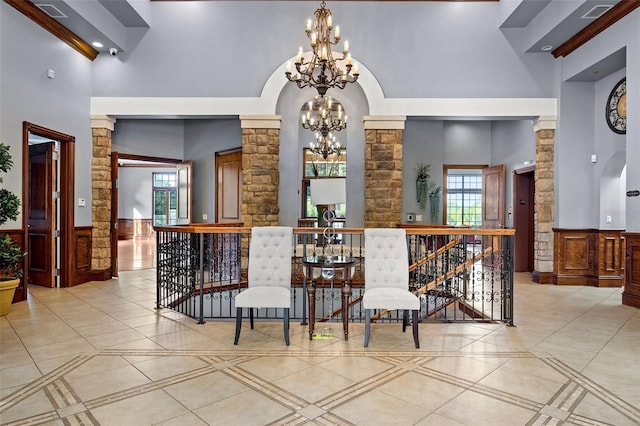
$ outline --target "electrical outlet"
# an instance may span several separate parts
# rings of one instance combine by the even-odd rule
[[[407,222],[414,222],[415,220],[415,214],[413,213],[407,213]]]
[[[422,222],[423,218],[423,215],[419,214],[417,215],[416,216],[416,221],[418,222]]]
[[[610,215],[606,215],[606,222],[607,224],[611,224],[612,222],[612,216]]]
[[[202,218],[205,222],[208,218],[208,217],[207,213],[203,213],[202,216]]]

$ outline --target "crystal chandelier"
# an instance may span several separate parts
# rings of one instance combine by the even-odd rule
[[[331,46],[340,43],[340,28],[336,25],[334,34],[332,38],[333,25],[331,11],[325,7],[325,1],[321,1],[321,7],[315,11],[315,23],[310,18],[307,22],[306,33],[311,42],[312,54],[310,60],[305,62],[302,47],[299,48],[295,63],[296,74],[292,76],[292,66],[289,61],[285,74],[288,80],[296,83],[299,88],[314,87],[320,95],[325,95],[328,89],[336,87],[342,89],[349,83],[357,81],[359,75],[358,66],[352,62],[348,41],[344,42],[341,58],[334,59]],[[344,61],[344,69],[338,66],[337,61]]]
[[[334,131],[339,131],[345,129],[347,125],[347,117],[342,108],[341,104],[335,101],[329,96],[321,96],[317,95],[307,103],[307,110],[302,112],[301,121],[301,126],[306,129],[320,133],[325,136]]]
[[[331,155],[335,154],[339,154],[344,148],[336,140],[335,136],[331,133],[324,135],[318,132],[316,134],[316,142],[310,142],[310,151],[315,154],[321,156],[325,161]]]

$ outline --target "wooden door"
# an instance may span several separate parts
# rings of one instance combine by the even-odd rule
[[[514,244],[514,272],[533,272],[534,266],[534,198],[535,194],[534,175],[534,171],[514,172],[514,195],[513,199],[514,207],[514,227],[515,231]]]
[[[242,222],[241,207],[242,181],[242,156],[241,151],[229,152],[231,153],[216,154],[216,215],[215,219],[216,223],[221,223]]]
[[[499,165],[495,166],[482,168],[482,228],[488,229],[495,228],[503,228],[505,224],[505,165]],[[485,249],[491,247],[493,251],[493,255],[485,259],[483,263],[487,266],[499,266],[501,259],[502,246],[500,237],[484,236],[483,243]]]
[[[54,155],[55,145],[54,141],[29,146],[28,171],[29,175],[28,208],[27,215],[28,225],[28,247],[27,262],[29,283],[47,287],[55,287],[54,267],[55,263],[55,254],[53,232],[55,228],[55,202],[54,198],[55,164]]]
[[[176,165],[176,172],[177,198],[178,207],[177,210],[177,217],[176,224],[180,225],[191,224],[192,204],[192,161],[187,161]]]
[[[482,228],[503,228],[505,224],[504,216],[505,212],[505,165],[496,165],[498,166],[487,167],[482,169]]]

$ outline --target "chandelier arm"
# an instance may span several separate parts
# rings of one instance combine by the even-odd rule
[[[324,95],[330,87],[344,89],[348,83],[354,82],[358,79],[357,66],[352,74],[351,58],[348,53],[349,49],[346,40],[341,56],[334,58],[332,46],[337,46],[341,40],[338,27],[334,30],[331,11],[327,8],[324,0],[322,0],[320,7],[314,11],[315,19],[313,23],[309,19],[305,32],[311,43],[312,56],[309,62],[305,62],[300,48],[295,62],[297,73],[294,77],[288,69],[285,74],[288,80],[296,83],[299,88],[314,87],[320,95]],[[338,66],[338,62],[346,61],[344,70]]]

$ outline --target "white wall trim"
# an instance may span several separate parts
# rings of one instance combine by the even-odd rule
[[[363,117],[364,128],[365,130],[372,129],[397,129],[404,130],[406,120],[406,116],[374,116],[368,115]]]
[[[240,117],[242,129],[256,128],[265,129],[280,129],[282,117],[279,115],[241,115]]]
[[[116,119],[114,117],[105,115],[91,115],[91,128],[105,128],[111,131],[114,131]]]
[[[537,132],[541,130],[556,130],[557,121],[555,116],[549,117],[551,116],[540,116],[535,122],[533,128],[534,132]]]

